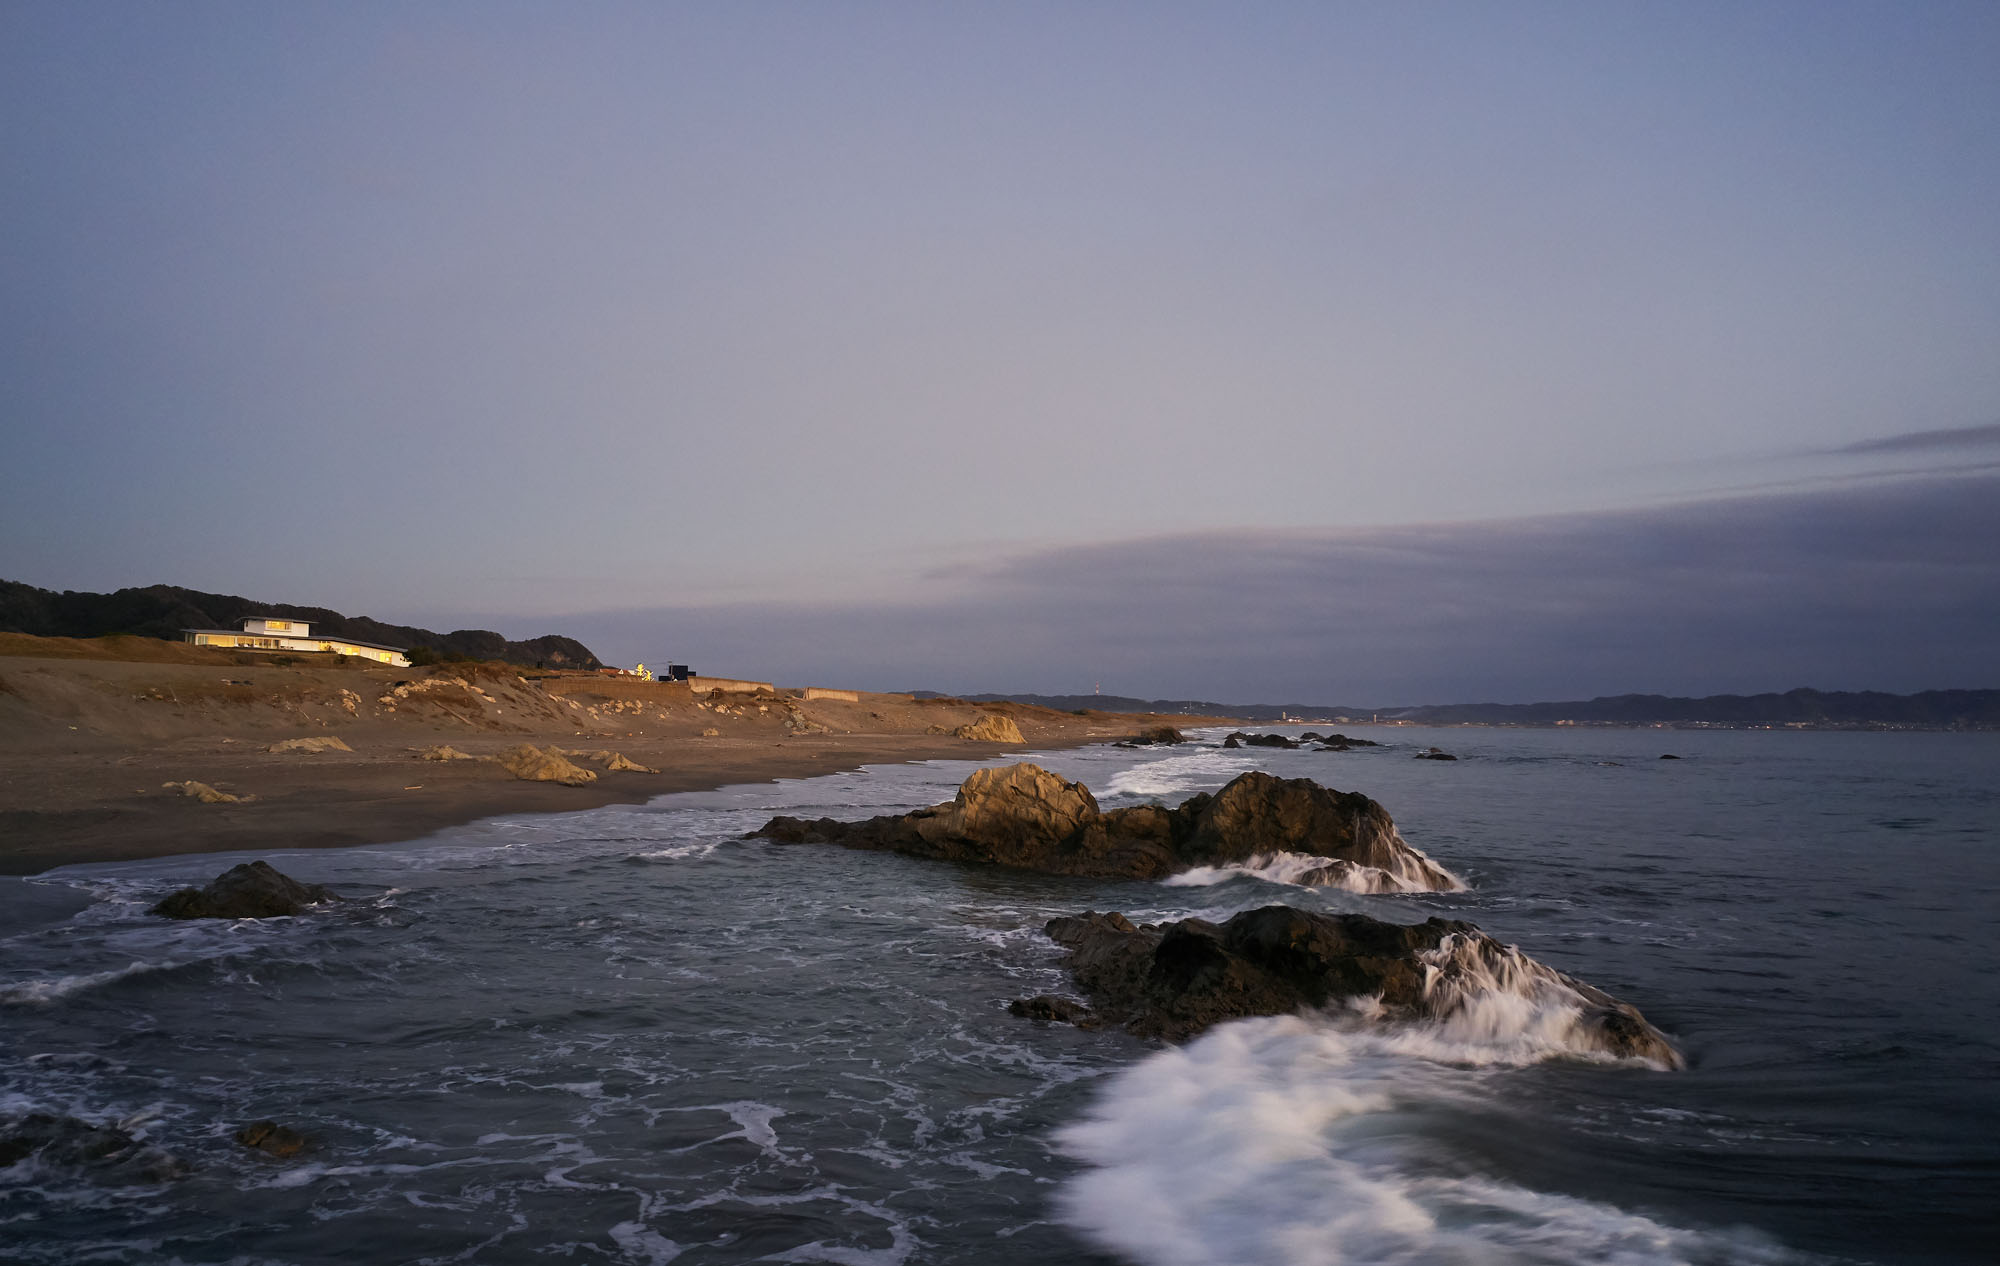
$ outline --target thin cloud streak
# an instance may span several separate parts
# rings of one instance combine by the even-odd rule
[[[2000,476],[1979,475],[1694,502],[1664,508],[1458,524],[1329,531],[1204,533],[1038,551],[967,572],[929,598],[897,605],[775,603],[579,616],[573,630],[611,659],[674,657],[711,672],[865,688],[1074,692],[1101,682],[1107,692],[1148,696],[1366,704],[1565,698],[1637,690],[1689,694],[1792,688],[1912,690],[2000,685],[2000,557]]]
[[[1977,426],[1926,430],[1858,442],[1835,448],[1814,451],[1826,455],[1865,455],[1943,450],[2000,447],[2000,423]]]

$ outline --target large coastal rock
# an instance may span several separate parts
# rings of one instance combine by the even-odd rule
[[[543,749],[524,743],[508,748],[496,758],[501,767],[518,779],[530,781],[549,781],[568,786],[582,786],[595,781],[598,775],[573,763],[556,748]]]
[[[1197,795],[1176,808],[1146,805],[1102,812],[1088,788],[1028,763],[977,771],[963,783],[953,801],[911,813],[857,822],[776,817],[752,834],[788,843],[824,843],[1087,877],[1159,879],[1196,867],[1248,863],[1285,854],[1323,860],[1301,881],[1367,892],[1450,890],[1461,886],[1454,877],[1400,839],[1386,810],[1365,795],[1335,791],[1304,779],[1282,779],[1260,772],[1244,773],[1214,795]]]
[[[1434,918],[1416,925],[1393,924],[1358,914],[1322,914],[1276,905],[1240,913],[1220,925],[1196,919],[1136,926],[1120,914],[1089,913],[1052,920],[1045,927],[1051,938],[1071,951],[1067,966],[1097,1012],[1085,1020],[1122,1026],[1136,1035],[1181,1041],[1225,1020],[1357,1004],[1383,1021],[1435,1021],[1449,1033],[1455,1021],[1483,1041],[1503,1036],[1506,1023],[1529,1028],[1519,1017],[1532,1013],[1535,1041],[1565,1052],[1640,1059],[1668,1069],[1684,1066],[1672,1044],[1633,1007],[1490,938],[1470,923]],[[1074,1019],[1053,1006],[1028,999],[1015,1012],[1047,1019]]]
[[[982,714],[973,722],[952,728],[932,727],[931,733],[948,733],[954,737],[973,741],[1024,745],[1026,741],[1016,722],[1011,717],[994,714]]]
[[[277,917],[301,914],[311,905],[341,900],[329,888],[295,881],[261,860],[232,867],[202,889],[190,887],[177,890],[151,908],[152,914],[179,919],[214,918],[232,919]]]

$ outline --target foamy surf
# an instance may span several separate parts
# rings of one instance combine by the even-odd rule
[[[1146,762],[1117,772],[1108,779],[1103,789],[1106,800],[1121,797],[1178,801],[1199,791],[1212,790],[1238,775],[1257,767],[1256,755],[1212,749],[1202,749]]]
[[[1160,881],[1170,887],[1207,887],[1246,877],[1287,885],[1330,888],[1366,895],[1461,890],[1466,884],[1416,849],[1409,850],[1416,858],[1433,867],[1450,881],[1450,888],[1435,888],[1417,865],[1393,871],[1324,856],[1283,851],[1260,855],[1239,863],[1191,868]]]
[[[1483,1074],[1464,1063],[1523,1063],[1537,1043],[1491,1044],[1449,1026],[1419,1027],[1385,1035],[1300,1017],[1274,1017],[1225,1024],[1184,1047],[1165,1050],[1115,1077],[1080,1121],[1058,1131],[1058,1146],[1091,1168],[1064,1187],[1057,1204],[1064,1221],[1102,1248],[1147,1266],[1350,1266],[1519,1263],[1638,1266],[1681,1264],[1793,1263],[1807,1260],[1754,1236],[1684,1229],[1603,1204],[1530,1189],[1477,1172],[1425,1132],[1434,1113],[1483,1094]]]
[[[140,974],[167,969],[178,964],[133,962],[126,967],[98,972],[16,982],[0,988],[0,1005],[47,1006],[80,993]]]

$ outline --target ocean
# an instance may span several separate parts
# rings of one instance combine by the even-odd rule
[[[43,1110],[124,1126],[189,1167],[177,1181],[126,1186],[32,1157],[0,1171],[0,1258],[17,1263],[1216,1263],[1985,1263],[2000,1257],[2000,985],[1987,955],[2000,902],[2000,734],[1364,728],[1391,746],[1340,753],[1261,749],[1096,747],[1034,756],[1114,805],[1179,800],[1255,768],[1374,796],[1412,844],[1469,882],[1465,892],[1372,897],[1283,883],[1284,868],[1213,870],[1163,883],[1075,880],[740,838],[772,815],[861,817],[945,800],[976,763],[935,761],[557,815],[493,819],[394,847],[258,854],[297,878],[333,885],[348,901],[299,919],[175,923],[147,916],[149,903],[252,855],[210,855],[64,869],[0,885],[0,1116]],[[1012,1017],[1009,999],[1072,990],[1042,923],[1058,914],[1118,909],[1136,921],[1227,915],[1274,902],[1402,921],[1457,917],[1642,1009],[1688,1056],[1680,1073],[1567,1053],[1542,1017],[1504,997],[1455,1027],[1372,1028],[1351,1014],[1240,1020],[1177,1047]],[[312,1148],[285,1162],[240,1147],[231,1133],[263,1117],[303,1130]],[[1411,759],[1436,744],[1458,762]]]

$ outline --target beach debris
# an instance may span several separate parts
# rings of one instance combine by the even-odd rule
[[[932,726],[928,732],[935,734],[948,734],[954,737],[974,741],[1015,744],[1022,744],[1026,742],[1016,722],[1010,717],[982,713],[974,722],[956,727]]]
[[[279,1159],[287,1159],[298,1155],[308,1146],[309,1140],[300,1132],[271,1120],[260,1120],[251,1123],[234,1132],[232,1138],[241,1145]]]
[[[751,834],[787,843],[824,843],[954,861],[974,861],[1057,874],[1111,878],[1161,879],[1191,869],[1257,862],[1283,853],[1310,864],[1303,882],[1367,893],[1457,890],[1460,881],[1402,840],[1383,806],[1364,795],[1328,789],[1306,779],[1282,779],[1260,772],[1244,773],[1214,795],[1196,795],[1175,809],[1146,804],[1102,813],[1089,789],[1027,762],[975,771],[961,786],[954,800],[908,814],[853,821],[776,817]]]
[[[310,906],[342,900],[327,887],[299,882],[260,860],[232,867],[203,888],[185,887],[174,892],[152,907],[149,913],[175,919],[221,918],[235,919],[295,916],[304,913]]]
[[[104,1185],[159,1184],[185,1176],[190,1168],[176,1156],[148,1144],[120,1125],[97,1125],[73,1116],[34,1112],[0,1118],[0,1169],[6,1169],[32,1157],[42,1166],[70,1169]]]
[[[1196,918],[1136,926],[1121,914],[1092,912],[1050,920],[1044,931],[1071,952],[1066,965],[1100,1018],[1136,1035],[1183,1041],[1222,1021],[1251,1016],[1288,1014],[1304,1009],[1345,1008],[1353,1016],[1393,1022],[1430,1021],[1449,1029],[1455,1019],[1483,1031],[1492,1021],[1485,1003],[1507,997],[1510,1011],[1528,1014],[1538,1042],[1568,1053],[1640,1060],[1668,1070],[1685,1067],[1679,1052],[1637,1009],[1492,939],[1471,923],[1435,918],[1413,925],[1395,924],[1360,914],[1326,914],[1273,905],[1239,913],[1220,925]]]
[[[266,747],[266,752],[277,753],[300,752],[298,753],[321,753],[331,751],[352,752],[352,748],[342,739],[332,736],[319,736],[284,740]]]
[[[658,774],[659,770],[631,760],[619,752],[603,749],[550,749],[568,757],[588,759],[604,765],[607,772],[619,772],[623,771]]]
[[[420,759],[444,762],[490,760],[490,757],[482,757],[460,751],[449,745],[437,745],[422,751],[419,755]]]
[[[209,784],[195,780],[169,781],[162,784],[162,790],[173,790],[206,804],[223,804],[246,803],[253,801],[255,797],[224,792]]]
[[[556,748],[544,749],[524,743],[507,749],[496,758],[499,764],[517,779],[532,781],[549,781],[568,786],[581,786],[596,781],[597,774],[572,763]]]
[[[720,736],[720,729],[713,727],[706,727],[701,732],[701,737],[710,738]]]

